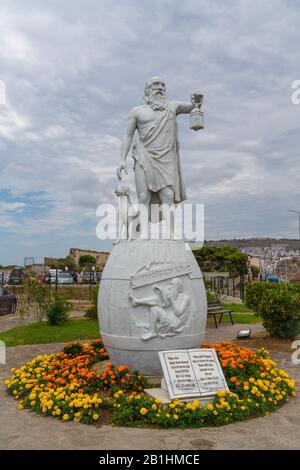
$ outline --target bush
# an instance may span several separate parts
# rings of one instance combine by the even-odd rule
[[[64,297],[57,295],[45,306],[45,313],[47,318],[50,325],[60,325],[64,323],[68,320],[69,313],[71,309],[71,303],[67,301]]]
[[[273,336],[294,339],[300,332],[300,292],[298,287],[292,285],[282,284],[277,284],[265,282],[255,282],[257,283],[248,284],[246,290],[246,305],[254,310],[257,314],[261,316],[263,320],[263,324],[267,331]]]
[[[97,303],[98,299],[99,285],[97,285],[93,287],[91,294],[91,301],[92,305],[91,306],[86,312],[84,316],[91,319],[97,319]]]
[[[45,314],[44,310],[45,306],[49,301],[51,292],[49,292],[48,286],[38,284],[38,282],[33,278],[27,277],[24,282],[21,289],[17,291],[18,299],[18,310],[20,323],[24,323],[31,316],[35,316],[36,323],[40,323],[43,319]]]

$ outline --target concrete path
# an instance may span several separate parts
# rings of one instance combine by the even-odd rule
[[[193,450],[216,449],[300,449],[300,398],[296,397],[276,412],[266,417],[255,419],[218,428],[204,428],[189,430],[167,430],[120,428],[105,425],[100,427],[83,425],[73,422],[63,423],[52,417],[42,417],[26,410],[21,411],[17,410],[17,402],[6,395],[4,381],[11,375],[10,368],[17,367],[39,354],[56,352],[62,349],[63,344],[50,344],[46,345],[35,345],[19,346],[7,349],[7,364],[0,367],[0,449],[120,449],[124,450],[137,449],[171,450],[182,449]],[[218,330],[212,327],[208,328],[205,342],[211,342],[234,339],[236,330],[247,325],[224,325]],[[272,357],[295,378],[300,386],[300,365],[296,366],[291,363],[291,355],[287,353],[273,353]],[[262,325],[251,325],[257,332]]]

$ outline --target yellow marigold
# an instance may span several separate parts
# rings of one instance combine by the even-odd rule
[[[174,414],[173,417],[174,420],[178,420],[179,418],[177,414]]]
[[[63,421],[65,421],[69,420],[69,416],[67,413],[63,415]]]
[[[208,410],[212,411],[214,408],[215,407],[211,404],[208,404],[207,407]]]
[[[153,403],[151,407],[154,411],[157,410],[157,406],[154,402],[154,405]]]
[[[95,413],[94,415],[93,413],[93,418],[94,420],[98,420],[99,419],[99,415]]]
[[[142,415],[146,415],[148,413],[148,409],[144,407],[143,406],[140,410],[140,414]]]

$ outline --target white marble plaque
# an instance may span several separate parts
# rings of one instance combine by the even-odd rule
[[[228,386],[221,367],[215,349],[194,349],[192,350],[188,350],[188,352],[201,396],[215,395],[218,390],[228,390]]]
[[[170,398],[184,398],[210,396],[215,395],[218,390],[229,390],[217,356],[215,350],[211,349],[193,349],[191,350],[184,350],[162,351],[159,354],[165,381]]]

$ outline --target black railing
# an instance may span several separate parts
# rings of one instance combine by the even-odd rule
[[[230,297],[239,298],[244,302],[245,292],[245,286],[247,281],[247,277],[243,275],[235,277],[231,276],[217,275],[210,275],[210,273],[203,273],[204,277],[205,285],[209,292],[213,294],[224,294]]]

